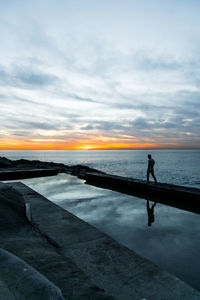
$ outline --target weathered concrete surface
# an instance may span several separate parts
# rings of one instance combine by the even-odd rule
[[[196,188],[185,187],[181,186],[163,183],[147,183],[146,181],[129,178],[107,174],[91,173],[87,172],[84,176],[87,183],[99,183],[106,184],[113,188],[115,187],[118,188],[120,187],[132,191],[143,193],[147,193],[150,195],[159,195],[165,197],[175,197],[179,198],[183,200],[187,200],[200,201],[200,190]]]
[[[20,189],[16,190],[13,188],[14,184],[4,184],[0,183],[0,248],[6,250],[20,258],[28,265],[44,276],[55,285],[60,288],[65,299],[88,300],[96,299],[101,300],[112,300],[113,298],[106,295],[106,293],[91,282],[91,281],[84,271],[79,268],[72,259],[62,254],[59,249],[53,246],[50,239],[47,234],[41,234],[42,232],[35,231],[31,225],[27,220],[25,216],[24,198],[20,192]],[[16,286],[15,275],[18,275],[20,280],[19,270],[13,264],[13,268],[3,269],[2,265],[4,261],[1,256],[0,279],[0,300],[13,300],[13,298],[19,300],[26,300],[31,299],[26,296],[29,291],[29,286],[24,284],[20,290],[24,292],[24,297],[22,294],[17,296],[13,294]],[[47,211],[42,210],[39,214],[42,219],[44,214],[48,214],[48,207],[49,201],[46,199],[47,207]],[[26,192],[30,198],[33,192],[27,187]],[[39,300],[38,295],[32,299]],[[32,201],[38,196],[34,194]],[[8,273],[5,275],[6,269]],[[34,210],[31,211],[34,215]],[[38,284],[38,290],[40,289]]]
[[[0,248],[0,272],[1,282],[3,282],[4,286],[7,286],[10,293],[14,299],[43,300],[47,300],[51,299],[58,300],[65,300],[61,292],[62,291],[40,273],[33,268],[18,257],[12,254],[11,253]],[[9,299],[9,294],[3,299]]]
[[[12,183],[12,186],[22,194],[26,202],[30,203],[32,220],[34,221],[37,227],[59,245],[57,252],[61,255],[77,265],[90,279],[94,284],[116,299],[123,300],[139,300],[143,299],[154,300],[161,300],[178,299],[176,300],[200,299],[200,293],[172,275],[154,265],[127,248],[119,244],[109,237],[83,221],[59,207],[21,183]],[[52,271],[47,277],[58,286],[60,285],[56,281],[55,275]],[[45,270],[38,266],[38,270],[45,275]],[[52,260],[49,255],[50,265]],[[59,276],[60,271],[55,274]],[[35,260],[31,263],[35,264]]]
[[[8,300],[16,300],[15,296],[13,294],[9,289],[7,285],[1,280],[0,281],[0,299],[5,300],[5,299]]]
[[[50,176],[54,176],[58,174],[58,170],[52,169],[32,169],[28,170],[18,170],[0,171],[0,180],[4,181],[9,180],[23,179],[30,178],[39,177]]]

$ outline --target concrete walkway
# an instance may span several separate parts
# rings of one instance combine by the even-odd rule
[[[25,191],[27,196],[32,200],[31,206],[34,201],[39,205],[36,199],[46,203],[46,210],[37,211],[37,215],[42,219],[45,215],[49,213],[48,207],[52,203],[22,184],[6,184],[0,183],[0,277],[0,300],[30,300],[47,299],[55,300],[59,299],[82,300],[90,300],[94,299],[103,300],[112,300],[114,297],[109,297],[106,293],[93,283],[83,270],[80,269],[71,258],[63,255],[60,250],[49,236],[39,228],[31,225],[26,218],[25,213],[25,200],[20,191]],[[31,207],[33,215],[35,214],[34,207]],[[59,288],[63,294],[59,294]],[[17,190],[12,187],[18,186]],[[50,218],[48,222],[52,222]]]
[[[24,169],[20,170],[6,170],[0,171],[0,180],[4,181],[9,180],[14,180],[30,178],[39,177],[50,176],[54,176],[58,174],[58,171],[55,169],[29,169],[27,170]]]
[[[127,194],[136,196],[141,198],[159,202],[167,205],[190,211],[197,213],[200,213],[200,189],[181,186],[163,183],[159,183],[155,184],[154,182],[147,183],[147,181],[130,178],[118,176],[107,174],[103,174],[96,172],[87,172],[83,173],[79,173],[78,177],[86,180],[86,183],[92,185],[121,192]]]
[[[42,300],[47,300],[51,299],[58,300],[65,300],[60,289],[57,287],[45,277],[21,259],[7,251],[0,249],[0,268],[1,282],[3,287],[4,287],[3,291],[4,299],[1,293],[0,298],[1,299],[7,300],[11,298],[15,299]]]
[[[112,188],[123,188],[129,190],[127,191],[139,192],[142,194],[164,197],[171,197],[178,198],[182,199],[182,201],[186,200],[191,201],[189,200],[196,201],[200,202],[200,189],[181,186],[170,184],[163,183],[159,183],[155,184],[154,182],[147,183],[147,181],[130,178],[125,177],[106,174],[94,173],[87,172],[83,175],[78,176],[85,179],[87,183],[91,183],[105,185],[109,186]]]
[[[40,250],[41,244],[33,238],[31,245],[27,238],[23,240],[23,248],[20,241],[16,244],[1,241],[2,248],[6,248],[29,263],[52,282],[60,288],[64,296],[67,300],[67,293],[71,292],[69,299],[102,299],[139,300],[145,299],[150,300],[168,300],[172,299],[181,300],[195,300],[200,299],[200,293],[172,275],[154,265],[127,248],[119,244],[111,238],[85,222],[49,201],[45,198],[21,183],[10,183],[11,186],[24,196],[24,201],[30,205],[32,221],[34,224],[34,228],[39,231],[33,234],[42,237],[42,243],[48,244],[48,249],[43,255]],[[76,287],[73,279],[70,283],[71,276],[74,280],[74,273],[69,271],[70,262],[72,265],[70,271],[74,268],[75,276],[77,279]],[[82,295],[73,295],[77,289],[82,290]],[[62,260],[61,264],[58,257]],[[105,295],[113,296],[111,298]]]

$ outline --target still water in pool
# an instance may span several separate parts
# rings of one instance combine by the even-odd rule
[[[55,203],[112,237],[120,243],[128,247],[147,259],[175,275],[197,289],[200,289],[200,262],[199,258],[200,248],[200,219],[198,214],[193,213],[135,197],[112,191],[91,186],[84,184],[84,181],[72,176],[64,174],[60,174],[57,176],[42,178],[28,179],[21,181],[23,182]]]

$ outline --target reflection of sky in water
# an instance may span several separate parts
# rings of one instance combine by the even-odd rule
[[[167,206],[157,203],[154,209],[155,220],[152,224],[152,227],[148,226],[147,206],[147,201],[142,199],[112,191],[102,189],[84,184],[84,181],[69,175],[61,174],[54,177],[39,178],[22,180],[23,182],[49,199],[111,236],[119,242],[127,246],[161,267],[169,271],[198,289],[200,285],[200,265],[199,256],[200,248],[199,215]],[[150,201],[150,208],[154,202]]]

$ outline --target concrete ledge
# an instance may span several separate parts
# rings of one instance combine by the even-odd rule
[[[61,290],[57,287],[40,273],[33,268],[18,257],[0,248],[0,279],[4,284],[4,288],[6,287],[10,291],[10,295],[11,299],[24,300],[47,300],[51,299],[58,300],[64,300]],[[7,300],[10,300],[10,298],[3,298]],[[7,292],[8,297],[8,291]]]
[[[64,299],[77,300],[114,300],[114,298],[108,295],[101,289],[92,282],[85,272],[85,270],[81,270],[70,257],[62,255],[59,245],[44,231],[36,224],[32,222],[32,219],[27,218],[25,212],[25,204],[29,204],[23,196],[19,188],[18,192],[14,187],[16,184],[0,183],[0,247],[15,255],[42,275],[53,284],[61,289]],[[4,257],[0,256],[0,300],[10,300],[23,299],[22,295],[15,297],[13,288],[9,289],[14,282],[13,278],[20,277],[20,270],[16,269],[16,260],[12,260],[14,267],[9,267],[7,262],[2,269],[1,264],[5,262]],[[33,202],[37,203],[38,194],[34,193],[26,186],[19,183],[17,185],[26,187],[26,190]],[[37,208],[42,211],[36,213],[42,218],[47,212],[43,211],[41,206]],[[21,292],[27,287],[21,286]],[[36,214],[33,208],[30,213]],[[27,296],[25,299],[28,300],[31,298]],[[35,300],[39,297],[35,296]],[[47,299],[55,299],[50,297]]]
[[[3,281],[2,282],[0,278],[0,295],[2,299],[11,300],[16,300],[16,299],[7,286]]]
[[[54,169],[31,169],[29,170],[18,170],[4,171],[0,171],[0,180],[4,181],[7,180],[11,180],[22,179],[38,177],[49,176],[53,176],[58,174],[58,170]]]
[[[175,185],[163,183],[147,183],[146,181],[140,180],[124,177],[106,174],[92,173],[85,173],[82,178],[86,179],[86,183],[95,183],[108,185],[113,188],[115,187],[117,188],[121,187],[131,191],[135,191],[139,192],[144,193],[148,192],[149,195],[155,195],[167,197],[170,196],[174,196],[186,200],[200,201],[200,190],[195,188],[186,187]]]
[[[143,198],[162,203],[172,206],[198,213],[200,213],[200,189],[180,186],[176,185],[161,183],[156,184],[151,182],[147,183],[146,181],[129,178],[125,177],[110,175],[109,174],[91,173],[88,172],[83,175],[79,175],[78,177],[86,180],[86,183],[92,185],[100,187],[113,190]]]

